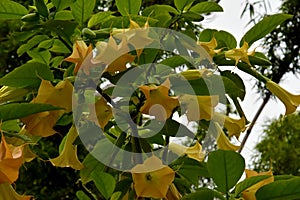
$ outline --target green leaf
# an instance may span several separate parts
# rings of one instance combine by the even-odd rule
[[[48,17],[49,13],[49,11],[44,1],[45,0],[34,0],[34,3],[37,9],[39,14],[40,14],[44,17]]]
[[[105,199],[109,199],[109,197],[113,194],[116,184],[116,182],[114,178],[111,174],[99,171],[93,171],[92,173],[92,177],[93,181],[95,184],[97,188],[104,197]]]
[[[249,60],[252,65],[267,66],[273,65],[272,64],[264,54],[259,52],[255,52],[255,55],[253,56],[249,56]]]
[[[64,9],[70,6],[74,1],[75,0],[52,0],[52,2],[55,6],[57,11],[63,10]]]
[[[51,67],[56,68],[60,66],[63,61],[65,57],[63,56],[58,56],[54,57],[52,60],[51,58],[50,64],[51,62]]]
[[[90,1],[82,0],[77,0],[76,2],[71,5],[71,10],[76,21],[83,27],[84,27],[84,23],[90,18],[92,13],[95,6],[95,0],[88,0]]]
[[[235,97],[235,98],[239,97],[242,100],[244,100],[245,95],[246,95],[244,82],[243,81],[237,74],[228,70],[226,70],[221,72],[222,78],[223,80],[226,93],[231,97]]]
[[[199,3],[194,6],[190,8],[190,11],[194,12],[198,14],[208,13],[213,12],[223,12],[223,8],[218,4],[214,2],[201,2]]]
[[[0,3],[0,18],[1,20],[14,19],[21,19],[22,16],[27,14],[28,12],[26,8],[22,5],[16,2],[9,0],[1,0]]]
[[[33,60],[29,61],[29,63],[32,62],[36,62],[41,63],[47,65],[49,65],[50,60],[51,56],[50,52],[48,51],[50,50],[45,50],[39,51],[39,49],[34,49],[32,50],[31,50],[27,52],[28,54],[32,59]]]
[[[55,110],[59,110],[62,108],[55,107],[49,104],[29,103],[9,103],[11,104],[0,105],[0,121],[5,121],[15,119],[19,119],[30,115],[33,114],[46,111]]]
[[[255,195],[257,199],[258,200],[270,200],[268,199],[277,200],[292,200],[299,199],[300,195],[300,189],[299,191],[300,185],[300,177],[297,177],[286,180],[279,180],[266,185],[262,187],[257,191]]]
[[[185,179],[192,184],[197,186],[199,183],[199,178],[202,177],[210,177],[210,175],[209,175],[206,163],[202,162],[201,163],[193,159],[187,158],[189,157],[185,157],[181,159],[177,159],[180,161],[175,161],[174,165],[178,165],[181,167],[175,172],[179,175]]]
[[[171,57],[170,57],[166,59],[159,63],[165,65],[166,65],[172,68],[175,68],[182,65],[190,63],[188,61],[188,60],[181,56],[176,55]]]
[[[180,11],[183,11],[185,7],[193,3],[195,0],[174,0],[175,7]]]
[[[218,190],[225,193],[229,192],[230,189],[235,186],[235,185],[238,181],[243,173],[245,168],[245,160],[240,154],[233,151],[217,150],[210,153],[208,159],[207,165],[209,173],[212,177],[214,181],[214,183],[218,186]]]
[[[91,28],[104,22],[107,20],[109,20],[109,19],[114,12],[108,11],[104,12],[100,12],[96,14],[92,15],[93,16],[89,19],[88,23],[88,27]]]
[[[29,87],[36,88],[40,85],[41,79],[42,78],[46,80],[52,81],[53,79],[53,74],[47,65],[41,63],[31,62],[23,65],[17,68],[16,68],[5,76],[0,79],[0,85],[4,85],[8,86],[21,88],[24,87]]]
[[[38,48],[47,49],[51,48],[53,44],[54,40],[52,39],[47,39],[49,40],[45,40],[41,42],[38,46]]]
[[[81,190],[76,192],[76,197],[80,200],[90,200],[90,198]]]
[[[237,44],[236,40],[233,35],[223,30],[219,31],[215,29],[205,29],[200,33],[199,40],[205,42],[207,42],[211,40],[213,36],[216,38],[217,42],[217,49],[220,48],[226,47],[230,49],[235,48],[236,48]]]
[[[82,183],[85,184],[93,180],[91,175],[93,171],[97,171],[100,172],[104,170],[105,166],[95,158],[92,154],[88,154],[83,161],[84,168],[81,170],[80,171],[80,175]]]
[[[279,25],[286,20],[292,18],[293,16],[289,14],[276,14],[269,16],[265,17],[262,21],[259,22],[248,31],[242,38],[240,42],[240,46],[242,46],[245,40],[248,43],[249,47],[256,41],[260,39],[272,31]]]
[[[131,14],[135,14],[137,15],[140,10],[141,5],[142,1],[143,0],[116,0],[116,5],[118,9],[122,16],[127,16]]]
[[[1,130],[5,131],[10,132],[18,133],[21,129],[19,125],[19,121],[17,120],[8,120],[10,121],[6,121],[1,124]]]
[[[62,11],[58,11],[55,15],[54,20],[73,20],[74,18],[74,17],[71,11],[67,10],[60,10]]]
[[[244,191],[253,185],[254,185],[259,182],[272,176],[270,175],[259,175],[261,176],[256,176],[250,177],[237,184],[235,190],[235,195],[238,196]]]
[[[22,45],[18,48],[17,53],[20,56],[24,54],[24,53],[36,46],[43,41],[47,40],[48,39],[50,38],[46,35],[37,35],[33,37],[27,41],[28,42]]]
[[[59,53],[71,53],[71,52],[62,41],[58,39],[54,39],[54,42],[51,49],[48,49],[52,52]]]
[[[199,188],[201,189],[197,189],[196,192],[191,193],[187,195],[183,196],[182,200],[197,200],[201,199],[206,200],[213,200],[218,199],[225,200],[225,198],[218,192],[217,191],[206,188]]]

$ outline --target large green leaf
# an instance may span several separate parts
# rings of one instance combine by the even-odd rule
[[[207,42],[211,40],[214,36],[217,41],[217,49],[220,48],[226,47],[230,49],[235,48],[236,48],[237,44],[236,40],[234,36],[228,32],[221,30],[219,31],[215,29],[205,29],[200,33],[199,40],[205,42]]]
[[[32,59],[30,62],[36,62],[41,63],[47,65],[49,65],[50,61],[51,55],[49,51],[50,50],[44,50],[40,51],[40,50],[36,48],[34,49],[33,49],[27,52],[28,54]]]
[[[262,187],[255,193],[257,200],[270,200],[268,199],[277,200],[292,200],[299,199],[300,195],[300,177],[297,177],[286,180],[279,180],[272,183],[266,185]]]
[[[95,6],[95,0],[88,0],[90,1],[82,0],[77,0],[76,2],[71,5],[71,10],[73,14],[76,21],[83,27],[85,21],[89,19],[90,18],[92,13]]]
[[[175,7],[180,11],[183,11],[186,6],[190,6],[195,0],[174,0]]]
[[[92,181],[92,176],[91,176],[93,171],[97,171],[99,172],[104,170],[105,166],[94,157],[93,155],[89,154],[88,154],[83,161],[84,168],[81,170],[80,171],[80,175],[82,183],[85,184],[91,181]]]
[[[0,79],[0,85],[4,85],[8,86],[21,88],[22,87],[29,87],[36,88],[40,85],[41,79],[42,78],[46,80],[52,81],[53,79],[53,74],[47,65],[40,63],[35,62],[31,62],[23,65],[17,68],[16,68],[5,76]]]
[[[223,10],[223,8],[218,4],[214,2],[201,2],[199,3],[194,6],[190,8],[190,11],[194,12],[198,14],[200,14],[212,12],[222,12]]]
[[[20,19],[22,16],[27,14],[28,12],[26,8],[22,5],[16,2],[9,0],[1,0],[0,3],[0,18],[1,20],[10,19]]]
[[[113,194],[116,184],[116,182],[114,178],[111,174],[99,171],[93,171],[92,173],[92,177],[93,181],[95,184],[97,188],[104,197],[105,199],[109,199],[109,197]]]
[[[270,175],[262,175],[260,176],[256,176],[250,177],[237,184],[235,190],[235,195],[238,196],[244,191],[253,185],[261,181],[270,177],[272,176]]]
[[[48,17],[49,13],[49,11],[44,1],[45,0],[34,0],[34,3],[37,9],[38,13],[42,15],[44,17]]]
[[[260,39],[272,31],[279,25],[286,20],[292,18],[292,15],[288,14],[277,14],[269,16],[268,16],[251,28],[242,38],[240,42],[240,46],[242,46],[245,40],[248,43],[249,47],[256,41]]]
[[[80,200],[90,200],[89,196],[88,196],[81,190],[80,190],[76,192],[76,197]]]
[[[63,10],[63,9],[68,7],[72,4],[74,0],[52,0],[52,3],[56,6],[56,10],[58,11]]]
[[[182,200],[197,200],[201,199],[206,200],[214,200],[216,199],[221,200],[225,200],[225,198],[218,192],[217,191],[206,188],[201,188],[199,189],[198,189],[194,192],[187,195],[183,196]]]
[[[122,16],[127,16],[131,14],[138,14],[139,11],[141,6],[142,0],[116,0],[116,5],[118,9]]]
[[[222,71],[221,73],[223,80],[226,93],[231,97],[237,98],[238,97],[242,100],[244,100],[245,95],[246,95],[244,82],[243,81],[237,74],[228,70],[224,70],[226,71]]]
[[[43,41],[47,40],[49,37],[46,35],[37,35],[33,37],[26,42],[28,43],[23,44],[18,48],[17,53],[20,57],[22,55],[29,50],[30,50],[34,47],[36,46]]]
[[[90,28],[100,24],[104,22],[104,21],[109,19],[114,12],[108,11],[106,12],[100,12],[96,14],[92,15],[93,16],[89,19],[88,23],[88,27]]]
[[[243,173],[245,168],[245,163],[244,159],[240,154],[233,151],[220,150],[216,150],[209,154],[207,165],[209,173],[212,177],[215,183],[218,187],[218,190],[222,192],[227,193],[231,188],[235,186],[238,181]]]
[[[2,105],[0,107],[0,121],[5,121],[15,119],[19,119],[29,115],[41,112],[52,110],[58,110],[62,108],[55,107],[49,104],[28,103],[10,103],[12,104],[8,104]]]

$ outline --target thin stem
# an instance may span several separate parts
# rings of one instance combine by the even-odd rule
[[[262,112],[262,111],[268,102],[271,96],[271,94],[269,91],[266,95],[266,96],[263,101],[263,102],[256,113],[245,135],[245,137],[244,137],[240,146],[239,153],[241,153],[241,151],[242,151],[249,136],[250,135],[253,128],[257,120]]]

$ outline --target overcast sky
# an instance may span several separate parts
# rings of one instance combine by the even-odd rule
[[[246,13],[246,17],[240,18],[241,13],[244,7],[244,0],[221,0],[220,3],[224,10],[224,12],[220,13],[216,13],[209,17],[209,19],[206,19],[204,27],[227,31],[234,35],[239,43],[239,41],[247,30],[251,29],[251,26],[246,26],[249,21],[248,15]],[[262,125],[266,124],[265,122],[271,119],[278,118],[280,115],[285,113],[285,106],[277,99],[272,100],[267,104],[253,129],[251,134],[241,154],[246,158],[246,167],[251,163],[250,159],[253,154],[255,145],[261,138],[262,133],[263,129]],[[234,72],[238,73],[246,83],[246,95],[245,99],[242,103],[242,106],[249,121],[251,121],[256,113],[258,108],[261,104],[262,100],[258,94],[256,94],[256,89],[252,89],[256,81],[252,77],[238,70],[233,68]],[[300,94],[300,79],[290,74],[285,76],[284,76],[280,85],[287,90],[295,94]],[[278,8],[280,7],[281,1],[279,0],[271,0],[271,9],[268,14],[279,13]],[[255,43],[252,47],[255,47],[260,44]],[[242,133],[240,140],[242,140],[243,135]]]

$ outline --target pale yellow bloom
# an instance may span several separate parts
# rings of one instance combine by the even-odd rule
[[[208,77],[213,74],[212,73],[212,72],[205,68],[203,69],[192,69],[185,71],[180,72],[180,76],[181,74],[185,79],[190,80],[195,80],[199,79],[203,77],[204,78]]]
[[[282,101],[285,106],[286,110],[286,115],[295,112],[297,108],[300,104],[300,95],[295,95],[290,93],[284,89],[274,82],[270,80],[268,80],[266,84],[267,89],[270,91]]]
[[[15,101],[19,100],[25,95],[28,93],[28,90],[23,88],[16,88],[8,86],[2,86],[0,89],[0,104],[3,103],[11,101]]]
[[[253,56],[255,54],[255,50],[251,51],[253,52],[248,52],[248,43],[246,42],[244,42],[243,46],[241,48],[237,48],[229,50],[225,52],[225,57],[236,61],[235,64],[236,66],[240,60],[246,63],[251,66],[248,55],[249,56]]]
[[[200,162],[202,162],[203,161],[205,156],[205,152],[202,151],[202,147],[200,143],[197,141],[194,146],[190,147],[186,147],[175,143],[170,143],[169,145],[169,149],[173,152],[181,156],[182,155],[186,154],[188,157],[196,160]]]
[[[217,46],[217,39],[216,41],[215,37],[211,37],[213,38],[208,42],[204,42],[198,41],[197,43],[201,46],[208,52],[211,57],[212,57],[216,54],[220,53],[223,50],[221,49],[215,50],[215,49]]]
[[[237,151],[240,147],[240,146],[235,145],[231,143],[228,137],[227,137],[219,124],[215,122],[215,124],[214,122],[217,131],[217,135],[218,133],[216,140],[218,149],[227,150]]]

